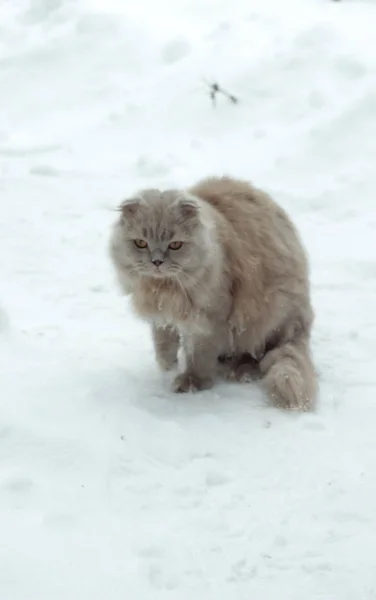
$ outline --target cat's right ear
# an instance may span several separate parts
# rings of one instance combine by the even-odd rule
[[[121,213],[121,216],[125,219],[129,219],[135,216],[139,208],[140,204],[140,199],[136,198],[131,198],[122,202],[118,209]]]

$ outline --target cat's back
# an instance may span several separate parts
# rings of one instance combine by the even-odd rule
[[[188,190],[192,194],[200,198],[212,206],[236,231],[238,235],[247,234],[252,234],[257,237],[260,235],[265,236],[278,234],[278,230],[282,236],[286,233],[295,237],[295,229],[286,212],[264,191],[255,187],[248,182],[228,177],[211,177],[201,181]]]
[[[232,255],[238,257],[243,264],[244,258],[240,255],[248,254],[257,257],[270,273],[280,273],[286,271],[300,272],[307,276],[307,258],[298,233],[293,223],[283,208],[276,203],[266,192],[255,187],[248,182],[228,177],[211,177],[201,181],[189,189],[190,193],[211,205],[220,216],[219,220],[222,225],[223,238],[231,249]]]
[[[261,210],[275,210],[277,207],[276,203],[264,192],[254,187],[248,182],[228,177],[211,177],[200,181],[188,190],[189,192],[207,202],[221,213],[228,217],[234,216],[235,211],[246,211],[255,213]]]

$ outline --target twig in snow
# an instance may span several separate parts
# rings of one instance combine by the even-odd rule
[[[213,106],[216,106],[216,98],[217,94],[221,94],[223,95],[234,104],[237,104],[239,101],[239,99],[222,88],[219,84],[215,82],[211,83],[206,82],[209,87],[209,91],[211,100],[212,100]]]

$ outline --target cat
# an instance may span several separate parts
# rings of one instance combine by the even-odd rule
[[[206,178],[187,190],[169,190],[147,189],[124,201],[119,208],[120,216],[114,226],[110,243],[110,253],[121,285],[125,293],[131,295],[134,307],[139,316],[150,322],[157,361],[162,370],[170,370],[178,366],[178,350],[182,350],[184,367],[175,377],[173,387],[174,392],[192,392],[211,388],[219,375],[233,381],[260,380],[276,406],[298,410],[311,410],[314,406],[317,389],[317,380],[310,349],[310,335],[314,317],[310,299],[309,272],[308,261],[297,231],[284,210],[266,193],[247,182],[227,177]]]

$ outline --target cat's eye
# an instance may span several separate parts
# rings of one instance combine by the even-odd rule
[[[174,241],[169,244],[169,248],[173,250],[177,250],[181,248],[183,244],[183,242],[179,241]]]
[[[147,248],[148,245],[146,241],[141,239],[136,239],[135,238],[134,243],[138,248],[144,249]]]

